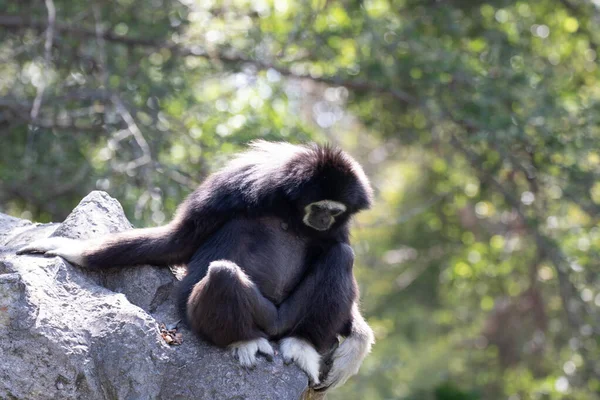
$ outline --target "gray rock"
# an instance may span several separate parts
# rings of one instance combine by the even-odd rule
[[[29,242],[35,238],[49,236],[61,224],[35,224],[30,221],[16,218],[0,213],[0,248],[9,244],[10,242],[14,246],[20,246]]]
[[[8,240],[10,235],[18,230],[22,229],[29,226],[34,225],[29,221],[17,218],[3,214],[0,214],[0,245],[3,245]]]
[[[183,327],[179,329],[183,336],[183,345],[169,347],[159,333],[159,323],[171,324],[177,320],[172,292],[176,279],[170,269],[146,266],[99,272],[86,271],[57,258],[27,255],[16,256],[14,250],[32,240],[54,235],[85,239],[131,228],[119,203],[103,192],[91,192],[61,224],[37,224],[0,214],[0,357],[0,399],[300,399],[307,387],[306,375],[294,366],[285,366],[278,355],[272,363],[262,359],[254,370],[247,370],[241,367],[229,352],[204,343]]]

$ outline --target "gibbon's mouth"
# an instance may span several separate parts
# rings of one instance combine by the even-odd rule
[[[316,230],[321,231],[325,231],[329,229],[333,224],[336,220],[332,217],[330,215],[328,220],[327,220],[319,218],[313,219],[315,218],[305,218],[305,224],[310,227]]]

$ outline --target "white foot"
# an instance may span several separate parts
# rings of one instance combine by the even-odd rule
[[[35,241],[21,248],[17,252],[17,254],[36,253],[40,253],[46,256],[59,256],[70,262],[81,266],[85,266],[85,262],[84,253],[87,246],[85,241],[61,237],[50,237]]]
[[[320,383],[319,379],[319,375],[321,356],[311,344],[304,340],[293,337],[288,337],[280,341],[280,349],[284,359],[284,362],[289,363],[293,362],[308,375],[312,385],[317,385]]]
[[[261,338],[257,339],[234,343],[228,346],[237,358],[242,366],[250,368],[254,367],[256,364],[256,356],[258,352],[265,355],[268,360],[272,360],[274,355],[273,349],[267,339]]]

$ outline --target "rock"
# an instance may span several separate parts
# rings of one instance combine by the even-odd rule
[[[307,377],[296,366],[285,366],[279,355],[272,363],[262,359],[254,370],[243,369],[229,352],[204,343],[183,327],[177,331],[183,333],[183,343],[178,346],[168,346],[160,335],[159,324],[173,324],[177,319],[172,292],[177,280],[169,268],[145,266],[98,272],[89,271],[73,266],[61,259],[29,255],[16,256],[14,250],[32,240],[54,235],[76,238],[90,238],[131,228],[119,203],[103,192],[91,192],[61,224],[37,224],[0,214],[0,370],[0,399],[292,399],[300,399],[307,388]]]

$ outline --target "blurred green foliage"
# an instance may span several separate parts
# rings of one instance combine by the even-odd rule
[[[165,223],[187,193],[251,139],[335,142],[360,159],[377,190],[377,205],[355,221],[354,238],[363,309],[379,341],[356,377],[330,395],[331,399],[562,399],[585,400],[600,398],[600,77],[597,52],[600,41],[600,2],[593,0],[487,1],[445,0],[289,1],[120,0],[109,2],[49,0],[43,2],[0,0],[0,211],[41,221],[61,220],[90,189],[103,189],[120,200],[138,227]]]

